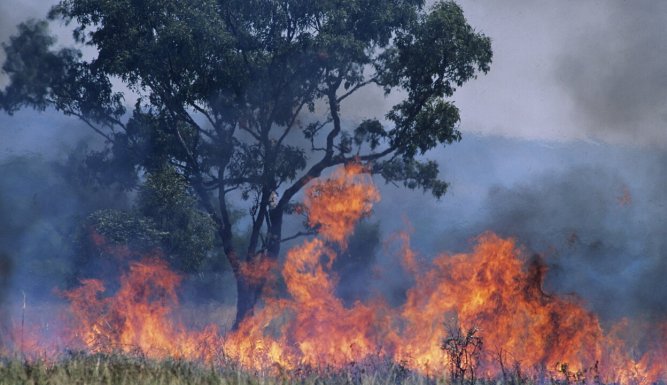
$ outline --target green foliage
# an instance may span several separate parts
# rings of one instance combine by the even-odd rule
[[[146,182],[140,189],[137,207],[138,212],[152,221],[163,234],[161,238],[161,247],[174,266],[183,271],[191,272],[195,271],[200,267],[215,244],[215,225],[209,216],[198,210],[197,202],[187,189],[187,183],[184,177],[169,167],[148,176]]]
[[[215,224],[207,215],[198,210],[196,200],[187,190],[187,184],[184,178],[172,169],[167,168],[148,175],[144,184],[140,187],[136,207],[132,211],[116,210],[99,210],[90,215],[82,229],[79,240],[85,245],[81,254],[96,254],[100,257],[104,257],[105,253],[93,252],[100,249],[101,243],[105,246],[116,247],[129,246],[128,254],[139,255],[159,250],[175,269],[185,272],[196,272],[201,268],[215,244]],[[91,239],[90,230],[102,236],[102,240]]]
[[[2,69],[10,75],[11,82],[0,96],[0,104],[7,112],[12,113],[25,106],[43,110],[51,106],[67,114],[78,116],[87,121],[109,125],[114,124],[125,111],[122,102],[122,94],[111,91],[111,81],[105,74],[95,70],[81,59],[81,52],[72,48],[64,48],[55,52],[50,49],[55,44],[55,38],[49,35],[46,21],[32,20],[18,25],[19,34],[10,38],[9,44],[2,43],[7,57]]]
[[[347,95],[368,84],[377,84],[389,92],[395,89],[407,90],[408,98],[392,108],[386,116],[395,126],[387,131],[376,121],[363,121],[353,136],[356,145],[367,144],[372,151],[368,159],[382,158],[376,149],[403,156],[406,163],[442,143],[446,144],[460,139],[458,109],[450,102],[443,100],[478,72],[488,72],[491,59],[490,40],[467,24],[461,8],[452,2],[438,2],[426,12],[421,1],[348,0],[343,3],[331,1],[305,2],[230,1],[196,0],[184,6],[178,1],[61,0],[49,16],[76,23],[74,35],[78,42],[98,48],[99,56],[87,63],[75,49],[53,50],[54,39],[48,35],[45,21],[21,23],[18,34],[4,47],[8,58],[3,68],[12,81],[2,96],[2,106],[10,113],[25,105],[43,109],[49,106],[92,122],[114,147],[107,160],[122,157],[148,170],[173,160],[185,166],[184,175],[206,173],[216,168],[225,175],[225,189],[244,185],[246,190],[261,194],[297,177],[306,167],[307,150],[282,143],[304,104],[312,109],[317,101],[339,104]],[[118,77],[140,96],[130,120],[121,123],[123,94],[112,92],[111,77]],[[345,158],[332,159],[335,148],[343,155],[350,152],[350,135],[334,126],[322,166],[345,162]],[[425,178],[414,178],[405,187],[420,187],[439,196],[444,192],[432,172]],[[308,125],[301,127],[309,139],[322,132]],[[212,127],[207,127],[192,117],[193,111],[202,113]],[[374,169],[382,174],[383,162]],[[107,130],[116,125],[123,130]],[[345,94],[329,98],[342,90]]]
[[[138,216],[131,212],[105,209],[94,212],[87,219],[87,225],[104,237],[104,242],[109,244],[124,245],[130,245],[138,250],[158,244],[159,240],[166,234],[159,231],[154,223],[151,219]]]
[[[400,158],[382,162],[379,171],[388,183],[402,183],[404,187],[414,189],[421,186],[425,191],[430,190],[435,197],[439,198],[444,195],[448,187],[447,183],[437,178],[438,172],[438,166],[436,162],[432,161],[422,161],[411,159],[406,160]]]

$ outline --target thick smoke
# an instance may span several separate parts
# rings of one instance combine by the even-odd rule
[[[573,99],[576,113],[583,123],[582,127],[596,138],[608,138],[621,142],[638,142],[642,144],[658,144],[664,147],[667,143],[667,132],[664,128],[667,121],[667,107],[664,102],[667,98],[667,39],[667,3],[652,1],[616,1],[599,3],[604,20],[572,31],[568,44],[560,58],[556,71],[557,78]]]
[[[468,135],[461,143],[450,147],[439,160],[443,167],[443,177],[451,183],[449,193],[439,202],[418,192],[410,192],[389,186],[382,187],[382,200],[376,207],[375,215],[385,236],[404,228],[403,217],[412,224],[412,245],[423,260],[444,253],[469,252],[478,235],[491,230],[505,237],[512,237],[524,248],[526,258],[538,253],[549,267],[545,284],[546,292],[577,295],[591,309],[607,320],[615,320],[623,316],[667,319],[667,286],[663,278],[667,271],[667,238],[664,233],[667,226],[667,159],[663,152],[579,143],[545,146],[537,142],[515,141],[493,137],[480,138]],[[384,279],[384,294],[412,286],[400,276],[397,280]],[[396,266],[398,262],[385,252],[380,259],[382,264]]]
[[[518,244],[525,246],[526,256],[537,252],[549,266],[545,287],[547,291],[576,295],[584,300],[590,309],[610,320],[625,316],[666,319],[667,310],[662,304],[667,303],[667,285],[663,277],[667,272],[667,238],[664,233],[667,223],[667,197],[664,193],[667,182],[664,171],[667,160],[662,154],[635,154],[642,161],[623,163],[623,157],[605,164],[572,166],[559,170],[546,171],[513,184],[500,184],[490,189],[486,199],[481,203],[481,215],[467,226],[455,226],[446,233],[457,233],[456,239],[441,242],[442,249],[459,251],[469,248],[471,239],[486,231],[492,231],[502,236],[515,238]],[[568,150],[563,155],[576,155],[576,151]],[[460,243],[467,239],[467,246]]]
[[[569,293],[576,293],[585,299],[594,311],[606,317],[615,317],[633,315],[667,316],[666,308],[656,305],[667,301],[667,285],[651,272],[660,271],[665,273],[667,265],[660,263],[667,243],[664,237],[656,236],[655,229],[664,228],[667,222],[664,209],[665,197],[662,205],[648,202],[645,187],[629,185],[614,171],[598,167],[580,167],[556,174],[545,175],[511,188],[504,187],[491,190],[488,199],[488,221],[484,226],[502,235],[514,237],[531,251],[540,252],[551,268],[546,284],[548,289]]]
[[[89,148],[83,143],[72,150],[68,159],[58,159],[54,151],[49,157],[27,155],[6,156],[0,159],[0,217],[2,221],[0,232],[0,253],[5,253],[0,264],[0,294],[4,293],[5,301],[9,304],[21,302],[24,295],[30,303],[54,300],[54,288],[62,288],[72,272],[72,258],[76,252],[77,235],[87,214],[99,208],[123,208],[129,205],[129,200],[123,192],[112,187],[101,189],[94,185],[85,183],[85,175],[80,166]]]

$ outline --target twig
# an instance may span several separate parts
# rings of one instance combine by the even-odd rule
[[[26,296],[25,291],[22,291],[23,298],[22,313],[21,325],[20,342],[20,348],[21,356],[24,356],[24,326],[25,320],[26,300]]]

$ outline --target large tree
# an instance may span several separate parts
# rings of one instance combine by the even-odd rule
[[[50,20],[61,19],[73,26],[73,36],[78,44],[93,47],[96,54],[85,56],[76,48],[56,49],[45,20],[19,24],[19,33],[4,46],[7,58],[3,68],[11,83],[0,95],[0,105],[9,113],[26,106],[41,110],[50,108],[78,117],[106,139],[108,146],[96,159],[124,167],[128,188],[143,173],[172,167],[185,177],[200,205],[214,221],[225,256],[236,276],[238,293],[237,323],[251,312],[263,283],[247,279],[241,272],[261,261],[278,258],[281,243],[293,235],[283,235],[283,217],[293,211],[296,195],[309,182],[331,167],[359,161],[389,182],[425,190],[441,198],[448,185],[438,177],[438,164],[423,157],[427,151],[460,139],[458,110],[449,99],[457,88],[480,72],[488,72],[492,55],[489,38],[475,31],[467,22],[460,7],[452,2],[439,2],[427,7],[422,0],[63,0],[49,12]],[[381,87],[386,93],[397,92],[404,97],[379,120],[372,116],[355,122],[341,115],[341,105],[364,87]],[[237,197],[247,201],[250,231],[242,250],[235,241],[230,207]],[[126,111],[126,99],[137,99],[131,112]]]

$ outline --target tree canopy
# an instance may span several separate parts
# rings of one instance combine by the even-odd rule
[[[358,161],[386,181],[426,191],[439,198],[446,192],[447,184],[438,177],[438,164],[423,157],[429,150],[460,140],[458,109],[449,99],[466,81],[488,71],[492,56],[490,39],[468,25],[461,8],[453,2],[439,1],[427,8],[423,0],[140,0],[63,0],[50,11],[48,18],[72,23],[74,40],[81,46],[92,46],[97,54],[87,58],[79,48],[56,48],[55,39],[49,33],[47,20],[20,23],[17,35],[4,45],[7,59],[2,68],[11,81],[0,95],[0,106],[10,114],[25,106],[41,110],[51,108],[79,118],[106,139],[107,147],[92,155],[100,167],[115,171],[115,178],[127,188],[135,188],[145,174],[155,175],[168,167],[181,175],[193,197],[214,223],[219,241],[238,281],[238,321],[250,312],[262,285],[246,281],[241,273],[243,264],[278,256],[281,242],[292,237],[283,235],[283,216],[294,211],[296,194],[309,182],[331,167]],[[364,87],[381,87],[385,93],[398,92],[405,96],[381,118],[370,116],[355,122],[341,116],[341,104]],[[242,250],[233,239],[232,203],[247,201],[250,232]]]

